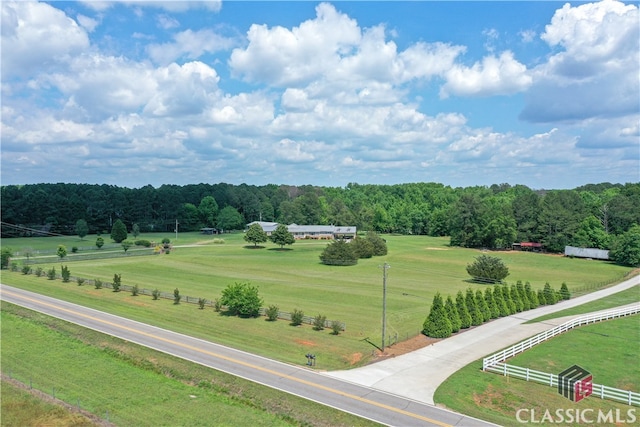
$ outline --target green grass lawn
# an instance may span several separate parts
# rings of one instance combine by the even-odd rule
[[[638,392],[640,383],[640,355],[639,336],[640,316],[636,315],[581,327],[563,334],[537,346],[511,359],[506,363],[550,373],[558,373],[574,364],[579,365],[591,372],[595,383]],[[575,404],[559,394],[556,388],[492,373],[482,372],[482,361],[478,360],[455,373],[437,389],[434,398],[436,403],[466,414],[508,426],[518,424],[515,415],[520,408],[533,408],[540,416],[547,409],[554,413],[557,409],[578,408],[608,411],[618,409],[625,415],[629,409],[638,410],[626,405],[592,396]]]
[[[384,257],[360,260],[358,265],[350,267],[324,266],[319,261],[319,255],[328,242],[316,241],[298,241],[287,250],[277,250],[276,245],[266,244],[264,248],[253,249],[244,242],[241,233],[223,235],[225,244],[213,244],[217,236],[204,236],[197,233],[182,233],[176,243],[197,247],[175,247],[171,254],[81,261],[62,260],[38,265],[46,269],[52,266],[59,272],[61,263],[67,265],[73,276],[111,281],[115,272],[121,274],[123,284],[171,293],[177,287],[182,295],[211,300],[219,297],[226,286],[235,282],[248,282],[257,286],[266,306],[274,304],[287,313],[299,308],[308,316],[320,315],[346,323],[347,330],[335,337],[327,330],[314,332],[310,326],[292,327],[285,321],[265,322],[264,318],[240,319],[221,315],[210,309],[202,310],[191,304],[174,305],[168,300],[154,301],[148,296],[132,296],[126,292],[114,293],[107,289],[97,290],[90,287],[3,271],[3,282],[152,324],[225,344],[291,363],[306,363],[303,355],[311,351],[316,354],[319,369],[343,369],[369,362],[375,349],[365,339],[380,343],[382,308],[382,263],[389,262],[387,285],[387,332],[401,340],[418,334],[436,292],[454,296],[457,291],[484,286],[470,283],[465,268],[482,251],[448,246],[448,239],[419,236],[386,236],[389,253]],[[534,289],[542,288],[547,281],[556,289],[565,281],[570,289],[612,282],[624,276],[630,269],[609,263],[522,252],[495,252],[511,270],[509,281],[529,281]],[[37,238],[31,247],[41,247],[43,239],[54,249],[58,244],[55,239]],[[25,247],[32,240],[12,239],[6,245]],[[149,240],[160,240],[165,235],[140,235]]]
[[[73,405],[79,404],[81,408],[121,426],[321,426],[372,426],[372,422],[226,374],[115,338],[3,302],[1,316],[3,374],[22,382]],[[2,406],[2,425],[87,425],[70,423],[75,417],[48,405],[38,405],[23,395],[13,397],[17,402],[6,401],[5,386],[3,382]],[[22,405],[36,405],[38,409],[30,415],[21,409]],[[59,424],[52,422],[56,418],[62,418]],[[13,424],[4,421],[15,420]]]

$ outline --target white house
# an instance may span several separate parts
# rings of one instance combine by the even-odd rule
[[[291,224],[287,226],[288,231],[293,234],[295,239],[341,239],[350,240],[356,237],[357,229],[355,226],[312,225],[305,225]],[[256,224],[260,225],[263,230],[269,236],[276,229],[279,224],[274,222],[255,221],[248,224],[247,227]]]

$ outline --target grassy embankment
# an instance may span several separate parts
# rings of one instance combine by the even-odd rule
[[[92,413],[119,426],[241,426],[372,426],[371,422],[324,406],[143,347],[3,302],[1,314],[2,342],[2,369],[4,374]],[[47,425],[90,425],[85,418],[25,396],[25,392],[8,387],[2,382],[2,425],[12,426]]]

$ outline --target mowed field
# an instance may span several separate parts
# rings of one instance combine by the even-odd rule
[[[2,282],[217,342],[291,363],[305,364],[305,353],[316,353],[318,369],[344,369],[368,363],[375,357],[375,348],[368,341],[381,345],[383,264],[387,262],[387,333],[393,339],[403,340],[419,334],[435,293],[454,296],[456,291],[487,286],[471,283],[464,267],[483,251],[448,247],[448,238],[385,235],[388,247],[388,256],[360,260],[357,266],[339,267],[321,265],[318,258],[327,241],[299,241],[283,250],[268,242],[256,250],[245,242],[241,233],[223,235],[224,244],[214,243],[218,236],[204,236],[197,233],[181,233],[177,240],[169,233],[138,236],[155,242],[169,236],[175,246],[170,254],[73,261],[73,254],[60,261],[55,256],[56,245],[79,246],[80,254],[90,252],[96,236],[89,236],[82,240],[76,237],[15,239],[2,240],[2,244],[17,253],[29,247],[33,251],[50,251],[50,262],[37,265],[45,269],[67,265],[74,276],[111,282],[114,273],[121,274],[123,284],[170,293],[177,287],[182,295],[211,300],[219,297],[226,286],[235,282],[247,282],[257,286],[266,306],[276,305],[283,311],[301,310],[308,316],[320,315],[346,323],[346,330],[336,337],[328,330],[314,331],[311,326],[291,327],[285,319],[267,323],[264,318],[244,319],[222,315],[209,307],[200,311],[195,303],[174,305],[171,300],[153,301],[149,296],[133,296],[128,292],[115,293],[108,289],[95,290],[91,285],[77,286],[75,282],[64,283],[15,272],[3,272]],[[600,286],[621,279],[631,269],[604,262],[567,258],[557,255],[507,251],[491,253],[502,258],[511,273],[506,282],[529,281],[534,289],[542,288],[547,281],[557,290],[564,281],[572,291]]]

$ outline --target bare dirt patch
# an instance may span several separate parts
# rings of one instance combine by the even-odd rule
[[[296,343],[301,345],[313,347],[317,346],[318,345],[314,342],[306,340],[298,339],[295,340]]]
[[[385,348],[384,353],[376,350],[376,357],[374,362],[401,355],[406,354],[433,344],[441,340],[441,339],[430,338],[422,334],[416,336],[407,340],[397,343]]]

